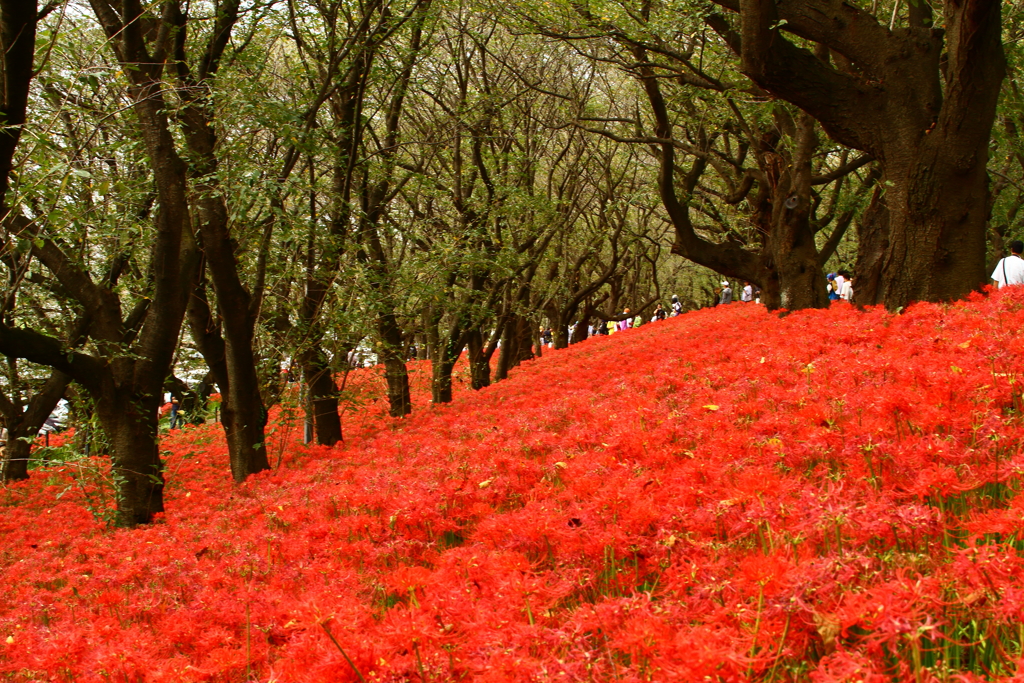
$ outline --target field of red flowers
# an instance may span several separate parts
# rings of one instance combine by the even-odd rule
[[[916,305],[899,315],[855,311],[846,305],[779,318],[752,304],[710,309],[578,345],[521,366],[508,380],[476,394],[463,389],[449,407],[424,408],[425,367],[416,368],[421,383],[416,414],[399,422],[383,417],[381,380],[371,370],[354,373],[359,408],[345,415],[346,443],[337,448],[302,447],[287,412],[279,413],[270,441],[275,469],[238,486],[231,485],[224,442],[215,426],[189,428],[166,437],[168,511],[158,524],[136,530],[108,530],[101,521],[109,495],[101,462],[80,461],[38,469],[29,481],[0,491],[0,680],[102,682],[171,681],[931,681],[1024,680],[1024,499],[1021,495],[1024,288],[946,306]]]

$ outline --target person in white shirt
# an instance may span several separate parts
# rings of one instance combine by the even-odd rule
[[[854,280],[852,276],[847,276],[844,280],[841,291],[839,293],[840,299],[848,302],[852,302],[853,296],[853,284]]]
[[[1024,243],[1020,240],[1014,240],[1010,244],[1011,255],[1000,260],[990,278],[997,283],[999,289],[1009,285],[1017,285],[1024,284],[1024,259],[1020,258],[1024,250]]]
[[[741,302],[753,302],[754,298],[753,288],[750,282],[745,282],[741,294],[740,298]]]
[[[842,289],[846,279],[843,271],[838,271],[833,281],[833,291],[837,294],[838,298],[841,298]]]

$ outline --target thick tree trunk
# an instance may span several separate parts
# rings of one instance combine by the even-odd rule
[[[552,323],[552,340],[554,349],[562,349],[567,348],[569,344],[568,323],[567,316],[557,311],[554,318],[549,317]]]
[[[3,458],[0,462],[0,481],[16,481],[28,479],[28,468],[31,452],[31,444],[23,438],[26,434],[9,429],[8,440]]]
[[[332,446],[343,440],[339,408],[339,393],[330,366],[326,362],[325,353],[319,348],[312,348],[303,355],[302,365],[312,407],[312,416],[316,441],[319,445]]]
[[[497,368],[495,374],[495,379],[500,381],[506,379],[510,370],[524,361],[534,358],[533,348],[534,326],[530,321],[520,316],[512,315],[503,332]]]
[[[819,261],[819,255],[811,222],[812,204],[811,189],[812,157],[818,146],[814,120],[808,114],[800,113],[794,118],[795,128],[788,167],[775,169],[767,174],[778,179],[772,187],[772,224],[766,250],[769,263],[765,267],[766,279],[771,285],[762,294],[762,301],[770,311],[779,308],[790,310],[827,307],[829,303],[825,279]],[[784,161],[777,155],[767,155],[770,164]],[[736,292],[740,291],[744,283],[736,282]]]
[[[874,305],[882,302],[882,285],[881,280],[884,255],[888,249],[889,233],[889,213],[885,201],[885,193],[882,187],[876,187],[869,205],[856,225],[858,245],[857,257],[854,269],[855,280],[854,297],[858,306]]]
[[[571,344],[576,344],[586,340],[589,336],[589,316],[586,318],[581,318],[574,327],[571,339]]]
[[[987,134],[968,160],[950,153],[949,149],[930,145],[907,166],[888,164],[885,177],[889,186],[885,197],[889,210],[889,239],[881,274],[881,295],[889,309],[897,309],[915,301],[946,301],[963,297],[986,282],[986,229],[988,211]]]
[[[161,397],[156,393],[141,394],[126,387],[106,382],[96,402],[97,415],[109,443],[116,504],[115,524],[119,527],[130,527],[151,522],[154,514],[164,511],[163,493],[164,487],[163,468],[159,453],[157,433],[157,413]]]
[[[495,371],[495,381],[501,381],[507,379],[508,373],[512,367],[517,364],[518,350],[517,344],[518,340],[517,336],[514,331],[518,320],[517,316],[512,316],[510,320],[506,323],[502,332],[497,365]]]
[[[0,346],[5,354],[24,358],[61,370],[83,385],[92,396],[112,453],[117,525],[126,527],[150,521],[153,514],[163,510],[163,482],[157,440],[157,413],[164,379],[169,372],[194,274],[195,246],[187,227],[190,223],[185,164],[176,151],[176,145],[166,119],[164,60],[154,60],[147,48],[157,32],[145,32],[134,5],[114,6],[96,1],[92,6],[129,79],[129,91],[153,173],[153,184],[158,196],[148,257],[150,284],[143,302],[125,317],[113,276],[102,283],[95,280],[47,237],[33,243],[33,252],[89,315],[96,356],[68,349],[61,340],[22,328],[12,329],[0,324]],[[17,55],[23,68],[31,71],[32,59]],[[20,40],[31,39],[29,31],[23,30]],[[11,116],[7,116],[8,127],[18,122]]]
[[[452,388],[452,372],[454,367],[455,361],[449,353],[443,352],[440,359],[432,364],[432,402],[435,404],[450,403],[453,397]]]
[[[250,475],[270,468],[266,448],[264,432],[267,416],[261,397],[252,344],[227,344],[227,363],[229,382],[226,392],[222,387],[222,423],[226,433],[233,478],[237,482],[242,482]]]

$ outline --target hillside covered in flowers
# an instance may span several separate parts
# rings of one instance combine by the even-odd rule
[[[346,443],[336,448],[303,447],[285,414],[269,438],[274,469],[234,486],[219,426],[190,427],[166,436],[167,512],[156,524],[130,531],[108,529],[102,520],[109,488],[99,459],[37,468],[29,481],[0,489],[0,680],[92,683],[156,681],[967,681],[1024,679],[1024,501],[1021,497],[1024,292],[1017,288],[953,305],[916,304],[899,315],[837,306],[779,317],[755,305],[721,306],[576,345],[520,366],[509,379],[476,394],[463,387],[450,406],[423,407],[405,420],[386,419],[374,394],[384,389],[374,370],[359,371],[360,407],[346,415]]]

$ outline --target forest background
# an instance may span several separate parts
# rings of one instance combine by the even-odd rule
[[[538,352],[537,329],[550,326],[555,348],[584,340],[589,324],[651,313],[673,293],[690,309],[709,304],[721,277],[756,283],[769,310],[826,307],[825,272],[846,268],[857,276],[857,303],[900,310],[913,301],[948,301],[980,288],[1010,238],[1024,197],[1024,159],[1017,132],[1024,123],[1019,80],[1022,4],[974,0],[847,0],[472,3],[435,0],[342,2],[20,2],[0,0],[3,73],[0,186],[5,282],[0,303],[0,350],[7,358],[0,409],[10,434],[4,479],[26,478],[31,438],[62,397],[68,398],[81,443],[112,457],[118,525],[144,524],[164,508],[157,414],[167,390],[196,416],[216,386],[235,481],[267,468],[266,417],[292,380],[301,378],[314,438],[326,446],[340,441],[345,369],[354,350],[384,364],[391,416],[412,411],[406,361],[430,357],[434,403],[451,401],[453,366],[465,352],[474,388],[483,388]]]

